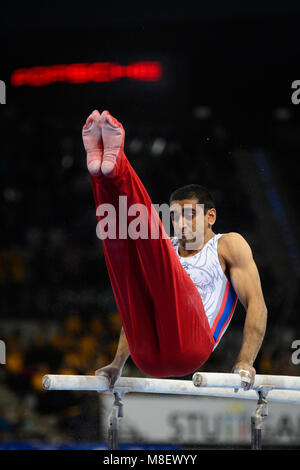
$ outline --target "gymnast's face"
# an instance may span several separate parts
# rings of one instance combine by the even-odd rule
[[[197,198],[190,198],[192,199],[176,200],[172,201],[170,206],[171,218],[174,229],[174,234],[179,240],[182,245],[186,245],[188,243],[192,243],[196,246],[202,246],[206,232],[209,230],[215,221],[215,209],[209,209],[204,216],[204,208],[202,204],[199,204]]]

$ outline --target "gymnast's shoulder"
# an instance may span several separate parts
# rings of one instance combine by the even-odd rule
[[[253,254],[251,248],[246,238],[239,233],[235,232],[223,233],[218,242],[218,247],[221,253],[226,257],[226,255],[232,257],[238,257],[245,254],[249,255]]]

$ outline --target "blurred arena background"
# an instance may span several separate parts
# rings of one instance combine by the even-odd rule
[[[0,366],[0,448],[105,448],[107,410],[111,402],[92,393],[41,391],[41,377],[46,373],[94,374],[94,370],[109,363],[114,356],[121,327],[105,265],[101,243],[96,236],[95,208],[81,138],[82,124],[93,109],[107,109],[123,123],[126,131],[126,153],[155,203],[168,202],[169,194],[180,185],[198,182],[212,190],[217,206],[216,232],[238,231],[250,243],[258,266],[269,314],[267,333],[255,365],[257,373],[299,375],[300,366],[292,362],[292,342],[300,338],[299,259],[299,198],[300,106],[292,103],[292,81],[299,79],[299,3],[253,1],[246,6],[237,2],[187,2],[179,8],[174,2],[152,2],[148,9],[135,2],[98,2],[85,6],[75,2],[67,6],[58,3],[1,7],[1,79],[6,83],[6,104],[0,107],[1,246],[0,251],[0,338],[6,344],[6,362]],[[128,396],[127,424],[122,429],[123,445],[167,446],[247,445],[250,404],[182,397],[174,399],[147,398],[148,402],[136,402],[135,413]],[[300,446],[300,410],[279,405],[266,422],[266,444]],[[202,370],[230,372],[241,343],[244,313],[240,305],[221,343]],[[71,82],[61,81],[44,84],[50,66],[75,64]],[[102,63],[102,81],[94,82],[81,76],[89,63]],[[130,359],[122,375],[143,376]],[[155,73],[146,67],[149,62],[155,63]],[[32,78],[32,84],[23,84],[25,75]],[[34,76],[32,67],[44,67]],[[150,424],[150,416],[156,413],[155,423]],[[144,423],[137,423],[142,414]]]

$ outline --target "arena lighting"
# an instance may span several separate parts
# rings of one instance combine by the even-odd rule
[[[154,61],[144,61],[132,63],[127,65],[122,65],[118,63],[108,62],[81,63],[44,66],[37,66],[29,68],[22,68],[14,70],[11,75],[11,85],[17,87],[26,85],[31,86],[43,86],[57,82],[63,82],[75,84],[79,84],[91,82],[112,82],[124,78],[136,81],[148,81],[153,82],[160,81],[162,74],[162,67],[161,63]]]

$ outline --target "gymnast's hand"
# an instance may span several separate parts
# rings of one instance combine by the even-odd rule
[[[95,375],[97,376],[101,376],[105,377],[108,381],[109,385],[109,390],[112,391],[114,387],[115,383],[119,378],[122,372],[122,368],[118,367],[112,363],[108,365],[95,371]]]
[[[241,384],[244,390],[248,390],[252,388],[254,383],[256,371],[254,367],[246,362],[242,361],[238,361],[234,366],[232,370],[233,373],[237,373],[240,375],[241,379]],[[235,389],[236,393],[239,389]]]

